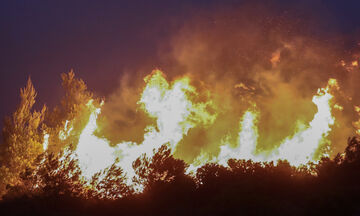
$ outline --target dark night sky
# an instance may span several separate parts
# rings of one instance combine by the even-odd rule
[[[135,70],[139,64],[147,62],[155,68],[162,65],[157,59],[156,52],[161,43],[169,39],[173,33],[200,11],[214,10],[225,7],[240,7],[244,1],[237,1],[203,0],[199,1],[181,0],[139,1],[129,0],[107,1],[77,0],[78,1],[1,0],[0,5],[0,68],[1,72],[0,115],[2,117],[11,113],[19,101],[19,89],[25,85],[27,78],[31,76],[39,97],[40,105],[46,102],[49,106],[57,103],[61,95],[60,74],[74,68],[76,74],[86,82],[90,89],[101,95],[107,95],[117,87],[120,75],[126,70]],[[320,1],[308,1],[304,3],[294,3],[298,1],[265,1],[281,13],[287,10],[296,12],[298,17],[310,20],[315,19],[317,24],[315,33],[325,38],[337,35],[351,35],[359,32],[360,26],[360,1],[342,1],[338,0]]]

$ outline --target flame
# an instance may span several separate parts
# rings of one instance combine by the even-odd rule
[[[153,154],[153,150],[158,148],[165,143],[174,152],[178,143],[180,142],[190,129],[199,125],[206,125],[211,124],[215,120],[216,116],[208,112],[207,108],[212,102],[200,103],[195,103],[191,101],[190,96],[196,96],[196,89],[191,85],[189,77],[183,77],[170,83],[165,79],[165,75],[159,70],[154,70],[151,74],[144,79],[146,85],[142,93],[138,103],[141,107],[143,111],[156,120],[156,125],[149,125],[146,129],[144,136],[144,141],[140,144],[128,142],[117,145],[121,165],[127,173],[129,178],[135,176],[132,166],[132,162],[136,160],[140,155],[145,154],[150,158]]]
[[[293,166],[305,165],[309,162],[317,162],[323,157],[329,154],[320,148],[327,142],[326,138],[331,130],[331,126],[334,124],[335,120],[331,112],[332,110],[330,101],[333,97],[330,92],[331,88],[339,88],[336,79],[329,79],[328,84],[326,88],[320,88],[312,100],[317,107],[318,110],[309,124],[309,126],[301,125],[297,127],[302,129],[293,135],[285,138],[278,148],[275,148],[269,155],[265,152],[257,152],[258,129],[257,124],[259,112],[253,109],[250,109],[245,112],[240,123],[240,131],[238,135],[238,142],[236,147],[231,147],[230,142],[225,142],[220,148],[220,152],[217,158],[212,158],[210,159],[203,154],[198,157],[190,168],[190,171],[194,171],[198,167],[208,162],[217,162],[225,166],[230,158],[239,159],[250,160],[258,162],[272,162],[276,163],[279,160],[286,160]]]
[[[354,60],[356,61],[352,61],[351,64],[352,66],[357,67],[358,65],[358,61]]]
[[[360,119],[352,123],[354,127],[356,130],[356,134],[360,135]],[[360,117],[360,106],[354,106],[354,110]]]
[[[79,159],[81,169],[83,170],[84,176],[88,179],[96,173],[108,167],[118,159],[120,165],[124,170],[129,178],[129,183],[131,183],[131,179],[135,174],[131,164],[144,153],[151,158],[154,149],[158,149],[162,144],[167,144],[174,153],[178,142],[187,134],[188,130],[198,125],[206,125],[210,124],[215,120],[216,116],[208,112],[206,109],[210,102],[202,103],[193,103],[190,99],[190,95],[196,95],[196,89],[190,85],[190,80],[186,77],[181,78],[171,83],[166,80],[164,74],[156,69],[153,73],[145,78],[146,85],[142,93],[138,103],[145,112],[151,117],[156,119],[156,125],[150,125],[145,129],[144,140],[142,143],[124,142],[118,144],[114,147],[110,147],[108,139],[96,137],[94,133],[97,129],[97,120],[98,116],[101,112],[101,107],[95,107],[91,99],[87,105],[91,112],[88,123],[81,132],[79,142],[75,151]],[[72,129],[66,129],[68,124],[66,122],[64,130],[69,134]]]
[[[188,77],[184,77],[177,80],[171,85],[167,82],[163,73],[159,70],[155,70],[152,74],[148,76],[144,79],[147,84],[142,94],[139,102],[142,106],[143,110],[151,117],[155,118],[157,123],[156,126],[157,132],[153,126],[148,128],[149,132],[145,136],[145,144],[151,138],[153,143],[169,143],[172,150],[175,150],[176,145],[190,129],[200,124],[206,125],[210,124],[215,120],[216,116],[209,113],[206,109],[211,102],[203,103],[193,103],[190,98],[190,95],[196,95],[196,89],[190,84],[190,80]],[[150,137],[156,137],[155,139]]]
[[[217,160],[219,164],[226,165],[227,161],[232,158],[237,159],[256,160],[255,153],[258,137],[258,131],[256,123],[257,123],[258,113],[251,110],[247,110],[243,116],[240,125],[240,131],[238,135],[238,144],[236,148],[232,148],[228,145],[222,145],[220,153]]]
[[[155,118],[157,123],[156,128],[152,126],[148,128],[149,132],[145,135],[147,139],[156,139],[152,142],[165,143],[169,143],[172,149],[174,149],[176,144],[182,139],[183,135],[187,133],[189,129],[193,127],[194,123],[187,120],[191,113],[193,108],[194,108],[188,99],[186,93],[194,92],[194,88],[189,85],[189,78],[178,79],[172,86],[167,82],[162,72],[156,69],[150,76],[145,77],[145,81],[147,84],[142,94],[139,104],[141,104],[144,111],[151,117]]]
[[[273,67],[276,67],[279,62],[280,62],[280,58],[281,50],[277,50],[273,53],[272,54],[270,61],[272,63]]]
[[[210,99],[199,103],[197,89],[191,85],[189,77],[182,77],[168,83],[164,74],[160,70],[156,70],[144,78],[145,86],[138,102],[141,111],[146,113],[155,120],[153,124],[148,125],[145,130],[143,142],[139,143],[123,141],[114,146],[110,146],[109,141],[105,138],[96,137],[97,125],[97,119],[100,114],[103,103],[97,107],[92,99],[87,103],[87,109],[91,111],[86,125],[80,133],[79,140],[75,152],[79,160],[79,165],[82,170],[85,179],[89,179],[96,173],[110,166],[116,161],[125,172],[128,178],[128,184],[132,184],[132,178],[135,174],[132,165],[135,160],[143,154],[152,157],[154,149],[158,149],[162,144],[167,144],[174,155],[176,151],[178,143],[187,136],[190,129],[197,127],[205,128],[213,124],[218,117],[217,111],[211,113],[209,107],[215,107]],[[259,134],[258,124],[260,112],[255,103],[245,111],[240,119],[236,142],[231,144],[230,134],[223,134],[218,155],[211,155],[204,149],[190,164],[188,172],[195,172],[198,167],[209,162],[214,162],[225,165],[230,158],[250,160],[258,162],[276,162],[280,159],[289,161],[291,165],[297,166],[312,162],[316,162],[328,153],[326,149],[327,137],[335,120],[332,114],[332,107],[331,100],[333,96],[329,91],[334,88],[339,89],[336,79],[330,79],[327,86],[318,90],[317,94],[313,96],[312,102],[317,106],[317,112],[308,125],[299,125],[298,130],[283,140],[279,145],[270,151],[263,151],[257,147]],[[71,120],[67,120],[59,134],[59,139],[63,140],[72,134],[73,129]],[[49,135],[44,135],[44,151],[47,147]]]
[[[47,150],[49,142],[49,134],[45,132],[44,135],[43,140],[44,138],[43,145],[43,151],[45,152]]]
[[[331,113],[332,109],[329,101],[333,98],[329,91],[331,87],[338,87],[336,79],[330,79],[326,88],[319,89],[317,95],[314,96],[312,102],[317,106],[318,112],[314,116],[313,120],[309,124],[307,128],[297,133],[293,136],[285,139],[278,149],[278,156],[276,156],[277,159],[281,159],[288,160],[291,165],[297,166],[303,164],[305,164],[310,161],[316,162],[323,156],[325,156],[326,152],[322,152],[318,155],[315,154],[318,149],[327,141],[326,138],[331,130],[330,126],[334,124],[335,120]]]
[[[96,123],[98,116],[101,112],[101,108],[94,107],[93,100],[90,100],[87,104],[87,106],[91,111],[88,122],[84,129],[82,130],[77,147],[75,152],[79,160],[79,165],[82,170],[82,174],[86,179],[90,179],[94,174],[112,165],[115,161],[116,157],[114,153],[114,149],[109,146],[109,142],[105,139],[96,137],[94,134],[97,128],[97,123]]]
[[[69,136],[73,129],[73,128],[71,125],[69,128],[70,121],[68,120],[65,121],[64,129],[59,132],[59,139],[62,140],[66,140]]]

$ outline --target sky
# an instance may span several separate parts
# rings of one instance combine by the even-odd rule
[[[140,1],[136,0],[105,1],[81,0],[74,1],[2,0],[0,4],[0,99],[2,106],[0,106],[0,117],[11,114],[19,102],[19,89],[25,86],[27,80],[30,76],[38,93],[38,100],[39,107],[45,103],[51,107],[58,103],[61,93],[61,87],[60,74],[74,69],[76,75],[84,80],[90,89],[100,96],[106,96],[116,89],[119,84],[120,77],[127,71],[135,71],[143,65],[147,65],[151,68],[162,67],[163,62],[158,57],[158,50],[172,38],[173,34],[195,16],[201,16],[202,11],[216,11],[224,8],[241,7],[246,1],[237,1],[203,0],[199,1],[179,0]],[[299,1],[278,0],[276,1],[262,1],[278,13],[293,13],[297,19],[314,20],[315,25],[312,33],[326,40],[338,35],[358,35],[360,27],[360,1],[325,0],[307,1]]]

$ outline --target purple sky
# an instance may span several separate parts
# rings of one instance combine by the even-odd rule
[[[0,67],[1,73],[0,114],[1,118],[11,113],[19,102],[19,89],[25,85],[27,79],[30,75],[38,93],[38,101],[40,105],[45,103],[51,106],[57,103],[61,95],[60,74],[73,68],[77,76],[85,80],[90,89],[101,95],[105,96],[117,87],[120,75],[126,70],[134,70],[145,61],[154,67],[161,67],[161,62],[156,55],[156,51],[161,43],[168,40],[173,33],[200,11],[215,10],[224,7],[240,7],[244,1],[233,1],[208,0],[196,1],[184,0],[136,1],[132,0],[106,1],[79,0],[75,1],[3,0],[0,4]],[[317,0],[294,4],[298,1],[279,0],[265,2],[280,13],[287,11],[294,12],[299,19],[316,20],[317,25],[313,33],[320,35],[325,39],[338,35],[348,35],[357,34],[360,29],[360,5],[359,1],[339,1],[335,0],[323,1]]]

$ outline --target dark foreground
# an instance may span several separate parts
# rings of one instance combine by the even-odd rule
[[[100,180],[96,174],[90,183],[91,187],[85,187],[79,179],[81,173],[76,164],[70,157],[61,161],[52,155],[43,156],[41,162],[35,170],[27,169],[26,173],[21,173],[21,184],[13,186],[7,186],[5,195],[0,203],[0,215],[153,215],[360,215],[360,140],[354,137],[348,141],[348,145],[343,154],[338,154],[334,159],[324,158],[317,164],[309,164],[307,168],[303,167],[297,168],[291,166],[285,161],[279,161],[276,165],[272,163],[261,164],[250,161],[230,159],[227,167],[216,164],[207,164],[199,168],[194,176],[186,174],[187,163],[172,156],[170,150],[165,146],[161,147],[152,158],[140,157],[133,164],[136,176],[133,180],[134,184],[144,185],[144,193],[134,193],[134,189],[124,184],[125,177],[121,169],[114,165],[105,171],[106,175]]]

